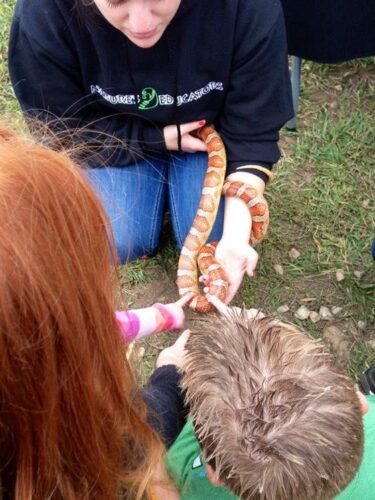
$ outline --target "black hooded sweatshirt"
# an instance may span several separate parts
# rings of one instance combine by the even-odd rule
[[[94,6],[77,8],[74,0],[18,0],[11,29],[9,49],[9,68],[14,90],[24,112],[29,115],[47,120],[54,129],[79,130],[79,139],[89,141],[94,138],[106,147],[110,141],[114,148],[102,148],[101,157],[93,153],[85,159],[91,167],[103,163],[117,165],[134,164],[135,159],[166,151],[162,130],[165,125],[204,119],[217,127],[226,145],[229,174],[238,167],[252,163],[273,165],[279,158],[278,140],[280,127],[293,115],[292,108],[283,15],[279,0],[182,0],[178,11],[161,38],[153,47],[147,49],[136,47],[125,35],[108,23]]]

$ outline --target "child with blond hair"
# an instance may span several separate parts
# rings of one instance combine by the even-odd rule
[[[330,354],[326,352],[320,343],[308,337],[292,325],[280,323],[271,318],[258,315],[250,317],[243,311],[233,310],[225,315],[203,320],[196,332],[191,332],[183,365],[184,373],[182,383],[190,408],[191,418],[168,453],[167,464],[182,499],[214,499],[283,500],[374,499],[375,486],[375,397],[359,394]],[[369,405],[372,411],[362,420]]]

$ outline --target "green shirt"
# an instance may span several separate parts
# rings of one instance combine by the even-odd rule
[[[359,470],[352,481],[339,495],[335,497],[335,500],[374,500],[375,496],[375,396],[366,396],[369,404],[369,411],[364,417],[364,452]]]
[[[199,444],[195,436],[192,420],[188,420],[186,424],[175,442],[167,453],[166,462],[168,472],[180,494],[182,500],[214,499],[217,500],[236,500],[238,497],[229,492],[227,488],[223,487],[214,487],[207,478],[206,469],[206,464],[202,456]]]
[[[192,421],[189,420],[172,446],[167,453],[166,461],[167,469],[179,492],[182,500],[233,500],[239,499],[224,487],[214,487],[207,478],[206,465],[201,455],[199,444],[195,436]],[[364,417],[364,452],[360,468],[352,481],[343,492],[336,496],[334,500],[375,500],[375,396],[367,396],[370,408],[368,413]]]

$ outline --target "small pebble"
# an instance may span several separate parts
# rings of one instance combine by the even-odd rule
[[[332,307],[332,313],[335,315],[339,314],[342,310],[342,307],[334,306],[336,307]]]
[[[338,105],[337,101],[333,100],[335,101],[330,102],[329,104],[330,108],[334,110],[336,109]]]
[[[372,349],[375,349],[375,340],[370,340],[366,342],[366,345]]]
[[[332,319],[332,315],[328,307],[325,306],[321,306],[319,312],[319,314],[322,320],[328,320]]]
[[[279,276],[283,276],[284,272],[283,267],[279,264],[275,264],[274,267],[275,271]]]
[[[289,251],[289,257],[293,260],[297,259],[300,255],[300,253],[297,249],[293,248]]]
[[[277,312],[280,313],[285,313],[289,311],[290,309],[288,305],[285,304],[277,308]]]
[[[339,282],[343,281],[345,279],[345,275],[343,270],[341,269],[337,269],[336,272],[336,280]]]
[[[309,317],[311,322],[315,324],[316,323],[321,320],[319,313],[318,313],[315,311],[311,311]]]
[[[364,330],[366,326],[366,322],[361,320],[359,321],[358,321],[357,325],[360,330]]]
[[[302,320],[306,320],[310,315],[310,311],[306,306],[302,306],[295,312],[294,316],[298,319]]]
[[[357,279],[361,279],[361,278],[363,275],[364,274],[363,271],[359,271],[358,270],[354,271],[353,275],[354,273],[354,275]]]
[[[362,207],[366,209],[370,206],[369,205],[370,200],[368,199],[364,200],[362,203]]]

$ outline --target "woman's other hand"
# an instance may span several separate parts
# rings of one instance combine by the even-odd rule
[[[205,125],[205,120],[200,120],[192,122],[180,124],[181,142],[181,151],[189,153],[202,152],[207,152],[207,145],[200,139],[192,135],[191,133],[197,130]],[[179,151],[178,138],[178,126],[176,124],[165,126],[163,131],[165,143],[167,150],[175,151]]]

